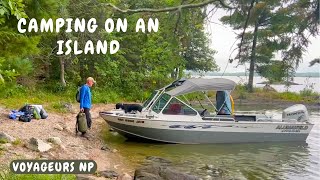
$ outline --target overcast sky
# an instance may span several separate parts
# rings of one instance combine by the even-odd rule
[[[216,50],[215,58],[216,62],[220,68],[220,72],[223,72],[227,65],[229,56],[232,50],[236,47],[236,43],[233,45],[236,39],[236,36],[233,31],[231,27],[219,25],[220,24],[219,18],[227,14],[224,10],[219,10],[211,17],[211,23],[206,26],[206,30],[210,35],[209,37],[211,41],[210,45],[212,49]],[[297,72],[320,72],[320,65],[318,64],[314,65],[313,67],[309,67],[309,63],[312,59],[320,57],[320,36],[310,38],[311,42],[306,52],[303,57],[303,62],[299,66]],[[237,62],[233,62],[227,66],[226,72],[244,72],[246,67],[243,65],[236,68]],[[232,55],[233,58],[237,53],[235,50]],[[247,63],[246,68],[249,68],[249,64]]]

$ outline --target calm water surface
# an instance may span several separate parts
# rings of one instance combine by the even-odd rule
[[[310,122],[315,124],[306,142],[304,143],[261,143],[239,144],[224,144],[202,145],[157,144],[156,143],[134,142],[127,141],[120,135],[116,136],[109,134],[107,138],[108,143],[114,148],[118,149],[121,154],[126,157],[128,161],[132,166],[137,167],[146,162],[146,156],[157,156],[172,161],[172,164],[176,169],[196,175],[204,179],[289,179],[298,180],[302,179],[311,180],[318,180],[320,176],[320,112],[312,112],[310,116]],[[281,111],[273,111],[277,117],[281,117]],[[207,166],[211,168],[203,168]]]
[[[305,88],[310,89],[314,91],[319,93],[320,91],[320,78],[318,77],[294,77],[293,82],[294,82],[300,85],[292,85],[288,87],[287,87],[284,85],[270,85],[276,90],[279,92],[283,92],[287,91],[294,92],[299,92],[303,90]],[[248,77],[244,76],[223,76],[223,78],[231,79],[232,80],[239,84],[247,83],[248,81]],[[254,86],[257,87],[263,87],[266,85],[264,84],[257,84],[260,83],[267,81],[268,80],[262,77],[255,76],[254,79]],[[219,78],[222,76],[206,76],[203,78]]]

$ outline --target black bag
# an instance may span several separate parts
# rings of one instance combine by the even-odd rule
[[[24,114],[26,115],[22,115],[19,117],[19,121],[26,122],[30,122],[32,118],[33,117],[29,114]]]
[[[33,117],[34,107],[28,104],[26,105],[19,109],[21,110],[18,111],[24,112],[24,116],[30,116],[31,120]]]
[[[33,114],[33,108],[35,107],[30,106],[32,105],[27,104],[26,105],[19,109],[19,111],[24,112],[26,114]]]
[[[76,101],[80,103],[80,91],[81,87],[80,86],[77,90],[76,95]]]
[[[48,116],[47,112],[43,109],[41,109],[40,112],[41,119],[46,119]]]

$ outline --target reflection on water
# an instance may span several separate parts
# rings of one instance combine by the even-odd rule
[[[320,113],[312,113],[310,116],[310,122],[315,123],[314,127],[305,143],[261,143],[239,144],[223,144],[201,145],[158,144],[154,143],[149,143],[125,141],[124,137],[109,135],[107,140],[114,147],[120,150],[120,153],[126,157],[131,165],[138,166],[144,163],[146,156],[158,156],[170,160],[177,169],[193,174],[206,179],[216,178],[215,174],[219,173],[219,179],[310,179],[317,179],[320,175],[320,149],[319,145],[320,135],[320,125],[319,121]],[[208,166],[214,169],[203,168]]]

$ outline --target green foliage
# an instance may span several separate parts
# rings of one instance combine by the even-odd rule
[[[257,72],[263,77],[267,78],[269,81],[269,83],[283,82],[285,77],[286,77],[286,73],[285,69],[288,69],[284,63],[280,61],[271,61],[270,64],[258,66],[257,68]]]
[[[247,87],[246,83],[245,85],[242,85],[238,84],[235,89],[235,93],[236,93],[239,99],[247,99],[248,93]]]
[[[0,3],[0,25],[5,23],[7,19],[9,19],[10,16],[14,16],[18,19],[27,17],[27,16],[24,9],[25,8],[25,4],[24,4],[23,0],[1,0]]]
[[[2,139],[0,139],[0,144],[4,144],[9,142],[5,139],[0,138]]]
[[[310,85],[309,80],[309,78],[307,78],[305,82],[306,84],[305,88],[304,89],[300,91],[300,95],[304,97],[316,96],[320,95],[314,91],[314,85],[316,84],[312,83]]]
[[[216,52],[209,48],[209,40],[204,31],[205,12],[202,8],[184,9],[175,12],[127,14],[121,13],[105,6],[101,3],[110,2],[123,9],[152,8],[159,8],[175,6],[191,2],[170,0],[161,1],[153,0],[110,0],[106,1],[78,0],[65,0],[61,1],[47,0],[1,0],[0,5],[0,95],[8,105],[14,105],[13,97],[19,97],[19,102],[50,102],[50,107],[56,110],[62,110],[61,102],[74,102],[74,97],[77,86],[82,85],[88,76],[94,77],[98,82],[92,90],[94,102],[111,102],[128,100],[133,101],[143,101],[152,90],[159,88],[184,75],[184,70],[203,71],[214,71],[218,69],[213,57]],[[262,75],[272,81],[278,81],[285,76],[292,75],[294,62],[298,61],[307,42],[298,30],[309,29],[313,36],[318,30],[307,24],[313,22],[313,17],[303,22],[313,9],[314,1],[308,3],[302,0],[292,2],[271,0],[272,1],[260,1],[255,4],[248,22],[250,30],[258,21],[259,29],[257,34],[258,40],[256,48],[256,66]],[[22,17],[35,18],[39,21],[43,18],[50,18],[55,19],[59,17],[66,18],[70,17],[87,19],[96,17],[99,28],[95,33],[83,32],[77,32],[67,33],[63,30],[58,33],[33,33],[18,34],[17,29],[17,20]],[[82,48],[87,40],[95,41],[100,40],[118,40],[121,46],[117,54],[96,55],[83,54],[79,55],[57,56],[57,40],[68,40],[66,39],[77,40]],[[250,0],[238,2],[232,2],[237,8],[228,16],[223,17],[222,21],[238,30],[243,28]],[[112,17],[115,21],[119,18],[125,18],[129,21],[127,33],[117,32],[108,33],[103,30],[104,20]],[[143,18],[146,23],[149,18],[158,18],[160,23],[159,31],[155,33],[135,33],[135,24],[139,18]],[[251,31],[247,31],[244,38],[243,50],[239,58],[245,62],[249,59],[251,52],[251,43],[254,36]],[[284,64],[274,60],[274,52],[282,52]],[[245,89],[239,89],[241,98],[246,98]],[[60,81],[63,74],[67,86]],[[198,3],[203,1],[196,0],[191,3]],[[283,2],[287,2],[287,6],[282,6]],[[62,66],[65,70],[61,76]]]
[[[17,146],[22,144],[22,140],[18,138],[11,143],[16,146]]]
[[[310,89],[304,89],[300,91],[300,95],[304,97],[311,96],[314,94],[314,91]]]
[[[104,1],[79,0],[65,0],[61,1],[45,0],[1,0],[0,9],[1,24],[0,31],[0,48],[0,64],[0,81],[3,87],[1,87],[2,97],[26,96],[26,92],[38,92],[35,98],[24,100],[31,102],[37,102],[46,97],[45,93],[56,93],[68,98],[67,101],[73,101],[75,85],[82,85],[87,76],[93,76],[99,83],[93,89],[94,102],[112,102],[120,99],[143,101],[151,90],[161,87],[175,79],[181,77],[185,69],[200,71],[208,71],[218,69],[213,58],[214,51],[209,48],[209,42],[204,30],[204,16],[201,9],[193,9],[183,10],[178,18],[175,13],[165,13],[152,14],[148,13],[132,14],[123,14],[103,6]],[[17,20],[22,17],[35,18],[39,21],[43,18],[50,18],[55,19],[59,17],[65,18],[72,17],[89,19],[96,18],[99,28],[95,33],[81,32],[66,33],[63,29],[60,33],[29,33],[21,34],[17,33]],[[113,55],[84,55],[56,56],[57,46],[56,40],[70,39],[79,41],[79,46],[83,47],[85,42],[89,40],[95,41],[100,40],[118,40],[121,46],[120,51]],[[108,1],[122,8],[160,8],[180,5],[181,2],[171,0],[161,1],[151,0],[135,1],[119,0]],[[135,33],[135,25],[139,17],[147,22],[149,18],[158,18],[160,23],[159,31],[155,33]],[[119,32],[107,33],[103,30],[104,24],[106,18],[113,18],[115,22],[119,18],[126,18],[128,22],[128,29],[126,33]],[[64,78],[67,83],[67,87],[60,82],[61,58],[65,69]],[[52,108],[59,109],[59,101],[55,101]],[[15,82],[22,85],[16,86]]]
[[[279,81],[285,77],[292,77],[295,71],[302,59],[302,55],[305,51],[309,43],[309,41],[305,34],[310,34],[314,36],[319,35],[319,28],[315,12],[319,12],[319,6],[316,1],[307,1],[303,0],[291,1],[285,1],[270,0],[266,1],[253,1],[255,2],[250,12],[246,32],[243,37],[243,43],[241,47],[241,52],[236,57],[240,63],[253,62],[259,73],[271,81]],[[235,1],[234,5],[238,8],[233,11],[229,16],[225,16],[221,18],[222,22],[231,26],[236,30],[241,30],[243,31],[247,17],[249,13],[249,8],[252,1],[250,0],[244,1]],[[275,62],[274,57],[276,53],[282,54],[280,62]],[[257,37],[257,41],[256,46],[253,42],[254,37]],[[256,35],[251,29],[257,29]],[[241,34],[237,38],[242,39]],[[254,73],[251,69],[250,74]],[[240,47],[240,42],[237,46]]]
[[[109,103],[122,101],[125,99],[121,99],[119,95],[120,94],[110,90],[105,90],[101,89],[103,90],[94,91],[92,94],[93,102],[96,103]],[[127,97],[128,100],[131,97]],[[136,100],[135,98],[134,100]]]
[[[76,176],[72,174],[14,174],[14,173],[10,171],[9,167],[0,167],[1,171],[0,172],[0,179],[13,180],[54,180],[75,180],[76,178]]]
[[[279,99],[290,101],[301,101],[303,100],[301,96],[299,94],[291,92],[282,92],[284,93],[279,93],[277,96],[278,100]]]

